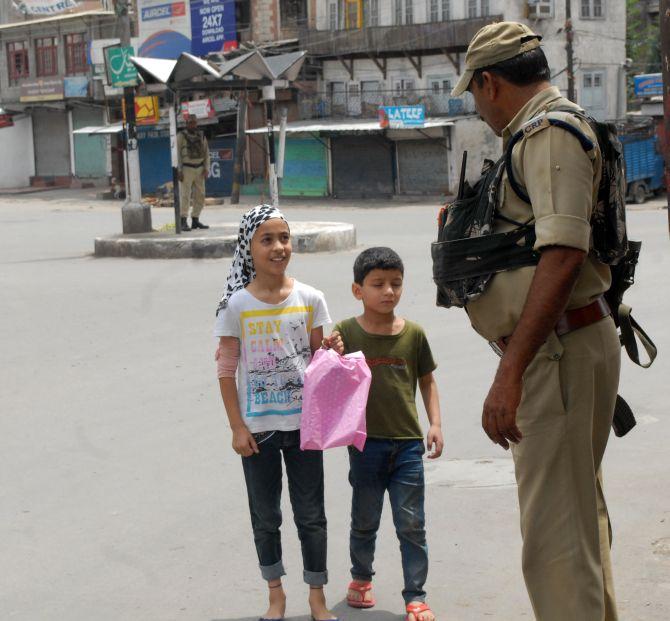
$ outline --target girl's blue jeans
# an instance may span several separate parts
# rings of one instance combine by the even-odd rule
[[[285,574],[282,558],[281,533],[282,515],[280,505],[282,489],[282,456],[287,473],[289,493],[294,518],[302,548],[304,581],[313,586],[320,586],[327,583],[326,557],[327,547],[327,535],[324,499],[323,457],[321,451],[300,451],[300,431],[276,432],[254,434],[260,453],[242,459],[248,495],[253,533],[262,576],[266,580],[276,580]]]
[[[350,539],[351,573],[354,580],[369,581],[374,574],[373,567],[376,537],[380,522],[385,492],[388,490],[394,524],[400,544],[404,582],[403,597],[406,603],[413,601],[425,601],[426,594],[423,588],[427,577],[428,559],[425,529],[423,456],[425,449],[422,440],[391,440],[368,438],[363,451],[349,447],[350,470],[349,479],[353,489]]]

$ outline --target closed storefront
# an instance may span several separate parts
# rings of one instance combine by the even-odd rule
[[[284,167],[284,177],[281,184],[281,196],[307,196],[316,197],[328,195],[328,166],[326,142],[328,138],[320,139],[309,137],[287,138],[285,144]]]
[[[336,136],[331,139],[332,157],[333,192],[336,197],[344,198],[388,197],[394,195],[394,169],[393,156],[394,146],[392,142],[379,133],[375,134]]]
[[[44,177],[71,176],[70,157],[70,144],[68,114],[65,110],[52,110],[44,108],[32,110],[36,176]]]
[[[108,175],[108,169],[111,165],[110,158],[109,137],[104,135],[74,135],[75,169],[75,175],[81,179],[90,178],[102,178]],[[104,112],[101,108],[85,107],[75,107],[72,111],[72,117],[73,129],[79,129],[84,127],[105,125]]]
[[[143,193],[155,193],[159,186],[172,181],[172,175],[170,145],[169,128],[144,127],[137,130],[138,143],[140,159],[141,181],[141,188]]]
[[[400,140],[396,141],[398,162],[398,188],[400,194],[448,194],[448,165],[446,141],[442,139],[421,139],[419,140]]]

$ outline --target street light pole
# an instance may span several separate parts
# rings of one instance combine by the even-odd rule
[[[150,232],[152,227],[150,206],[141,202],[141,183],[138,145],[136,133],[135,118],[134,87],[125,86],[123,96],[124,102],[126,138],[125,142],[127,158],[128,173],[126,181],[126,201],[122,208],[122,226],[124,234]],[[121,46],[126,48],[131,45],[130,28],[130,19],[128,9],[128,0],[115,0],[115,5],[120,31],[120,38]]]

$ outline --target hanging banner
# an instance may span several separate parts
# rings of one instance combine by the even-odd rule
[[[166,2],[166,0],[138,0],[139,34],[140,43],[139,56],[166,59],[177,59],[181,53],[191,51],[191,17],[188,0],[181,0],[174,2]]]
[[[425,122],[425,105],[413,105],[411,106],[383,106],[379,108],[379,119],[381,128],[395,128],[422,127]]]
[[[16,9],[25,15],[40,16],[49,16],[59,14],[77,7],[79,3],[74,0],[16,0],[12,3]]]
[[[50,101],[63,100],[64,96],[64,82],[62,78],[56,78],[52,79],[41,79],[35,82],[25,83],[20,84],[19,102]]]
[[[65,98],[86,98],[88,95],[89,80],[87,76],[69,76],[64,78],[64,94]]]
[[[198,56],[206,56],[208,53],[226,51],[237,48],[236,31],[235,4],[234,0],[190,0],[191,28],[191,53]]]

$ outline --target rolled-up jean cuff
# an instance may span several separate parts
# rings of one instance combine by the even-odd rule
[[[266,566],[260,566],[262,578],[267,581],[277,580],[286,574],[282,561],[278,561],[278,562],[272,565]]]
[[[424,596],[403,596],[406,605],[412,602],[420,602],[425,603],[426,601],[426,595],[422,595]]]
[[[305,570],[303,571],[304,579],[305,583],[311,586],[324,586],[328,581],[328,571],[318,572],[314,572]]]
[[[363,576],[365,575],[357,574],[353,574],[352,572],[352,579],[356,581],[363,582],[371,582],[373,577],[373,575]]]

